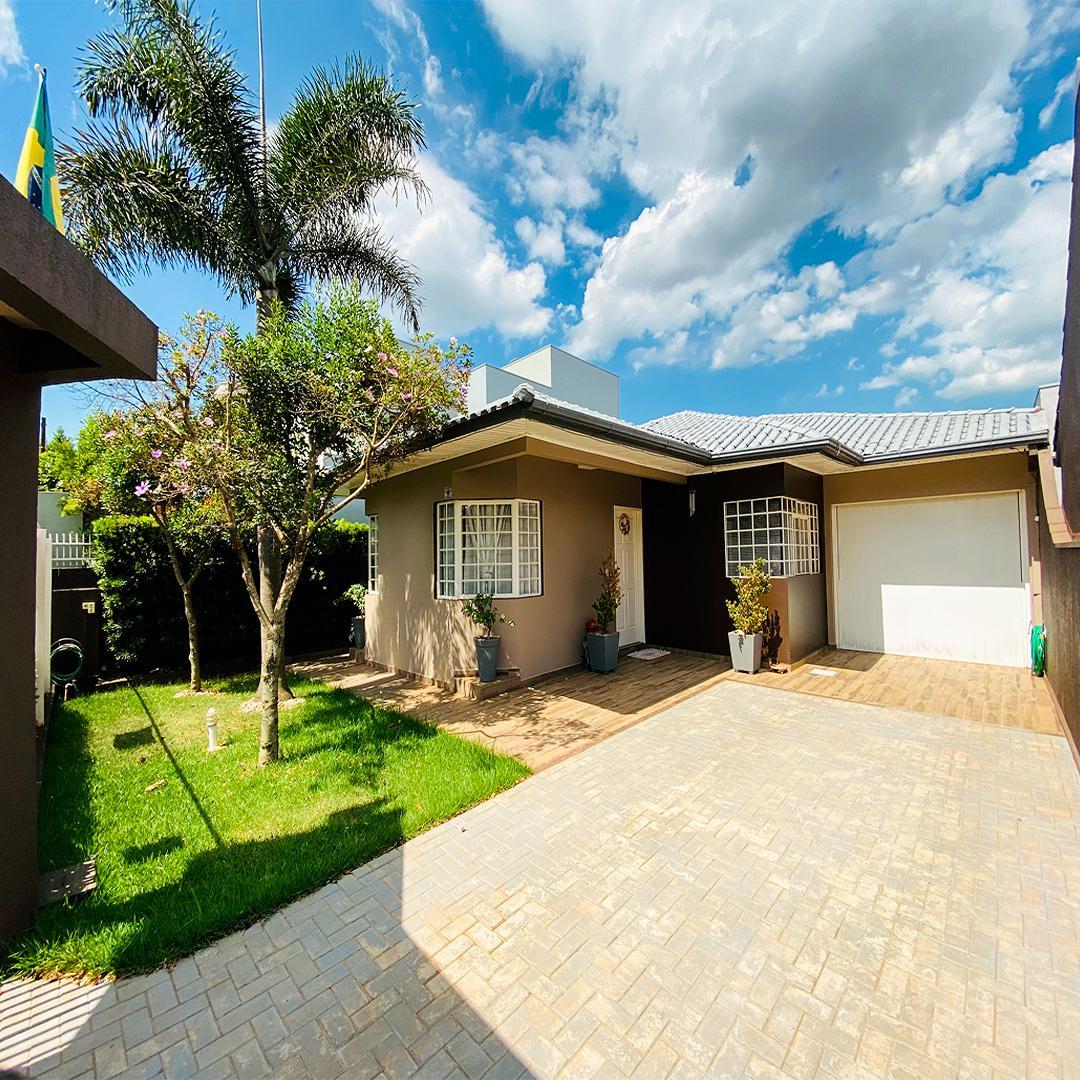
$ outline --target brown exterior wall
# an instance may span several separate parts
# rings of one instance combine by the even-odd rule
[[[460,462],[437,465],[378,483],[366,499],[367,512],[379,517],[380,591],[368,601],[368,655],[375,662],[449,683],[457,673],[476,669],[472,640],[477,630],[460,613],[460,601],[434,599],[434,505],[445,499],[529,498],[541,501],[543,595],[497,601],[497,606],[516,625],[498,627],[502,642],[499,666],[518,669],[524,679],[579,663],[584,628],[597,592],[599,563],[614,543],[614,505],[641,506],[641,482],[637,478],[599,470],[580,470],[574,464],[524,456],[462,470]],[[648,536],[648,519],[642,527]]]
[[[1041,617],[1041,589],[1038,559],[1038,533],[1035,518],[1036,486],[1026,451],[875,469],[863,469],[851,473],[831,475],[824,478],[825,515],[824,527],[828,601],[828,641],[836,643],[833,550],[833,508],[839,504],[895,500],[1013,490],[1024,490],[1028,521],[1028,547],[1035,622]]]
[[[1075,131],[1069,245],[1064,327],[1063,354],[1056,433],[1057,462],[1062,468],[1062,508],[1073,532],[1080,532],[1080,108],[1074,112]]]
[[[1080,746],[1080,548],[1056,547],[1051,538],[1040,491],[1039,516],[1040,556],[1042,567],[1043,597],[1043,620],[1046,631],[1046,678],[1072,737],[1074,746]]]
[[[657,481],[643,482],[645,550],[646,628],[650,643],[724,655],[729,654],[728,633],[732,628],[725,603],[736,594],[725,572],[723,504],[727,501],[786,494],[817,503],[822,513],[822,478],[785,463],[692,477],[687,488]],[[780,615],[782,639],[777,659],[783,663],[796,662],[826,643],[824,574],[776,580],[765,602]],[[696,511],[692,518],[688,511],[688,487],[696,491]]]
[[[16,358],[0,347],[0,377],[4,390],[0,397],[0,430],[3,434],[3,467],[0,471],[0,504],[4,509],[0,540],[0,731],[4,768],[0,794],[0,942],[33,925],[37,895],[35,719],[35,620],[37,433],[41,391],[36,381],[16,374]]]

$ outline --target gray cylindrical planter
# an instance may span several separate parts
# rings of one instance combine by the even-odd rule
[[[474,638],[475,644],[479,682],[486,683],[494,681],[496,677],[500,640],[498,636],[478,637]]]
[[[763,639],[763,633],[745,634],[732,630],[728,635],[732,665],[735,671],[747,673],[755,673],[760,669]]]
[[[607,673],[615,670],[618,662],[619,638],[619,631],[607,633],[590,633],[586,635],[586,642],[590,669],[595,672]]]
[[[364,616],[354,616],[351,621],[351,625],[349,635],[351,645],[354,649],[363,650],[366,646],[366,624]]]

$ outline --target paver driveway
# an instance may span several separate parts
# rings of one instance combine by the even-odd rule
[[[1063,1076],[1080,1070],[1080,785],[1062,738],[724,683],[561,764],[169,971],[103,988],[9,985],[0,999],[1,1063],[16,1067],[32,1057],[62,1073],[245,1075],[452,1075],[738,1075]]]

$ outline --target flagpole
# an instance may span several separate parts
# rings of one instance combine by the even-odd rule
[[[259,92],[263,185],[265,189],[267,158],[267,133],[265,93],[262,6],[262,0],[256,0],[258,43],[259,73]]]

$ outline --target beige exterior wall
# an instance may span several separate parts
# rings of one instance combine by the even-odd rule
[[[833,544],[834,507],[840,504],[910,499],[1016,490],[1025,492],[1030,579],[1033,601],[1033,620],[1041,621],[1041,580],[1039,570],[1039,540],[1036,519],[1036,499],[1035,478],[1029,470],[1027,452],[1011,452],[928,463],[860,470],[850,473],[829,475],[824,478],[825,527],[825,552],[828,598],[828,631],[830,644],[836,643]]]
[[[434,506],[445,499],[529,498],[541,501],[543,595],[497,601],[497,607],[516,624],[497,628],[502,640],[500,667],[517,667],[524,679],[579,663],[584,627],[597,592],[599,563],[614,542],[614,505],[641,506],[640,479],[599,469],[582,471],[575,464],[527,455],[485,464],[469,459],[434,466],[379,482],[367,498],[367,511],[379,518],[380,582],[378,593],[369,596],[367,611],[368,657],[377,663],[449,683],[458,673],[476,670],[472,640],[477,630],[462,617],[459,600],[435,600]]]

